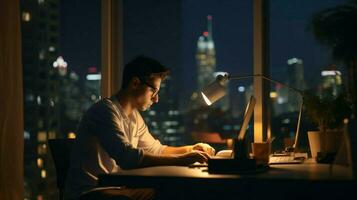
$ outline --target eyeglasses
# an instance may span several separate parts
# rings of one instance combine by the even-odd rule
[[[144,84],[150,88],[153,93],[152,96],[153,99],[157,94],[158,96],[159,89],[148,83],[142,78],[139,77],[139,80]]]

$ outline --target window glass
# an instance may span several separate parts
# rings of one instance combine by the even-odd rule
[[[228,0],[228,1],[209,0],[201,1],[180,0],[166,1],[154,1],[126,0],[124,4],[124,58],[125,64],[138,55],[145,55],[156,59],[171,69],[171,75],[162,85],[159,94],[159,103],[155,105],[148,111],[142,113],[152,134],[166,144],[173,145],[191,144],[197,142],[208,142],[218,149],[226,147],[226,138],[237,137],[237,132],[240,128],[244,108],[252,93],[252,78],[229,82],[226,96],[211,106],[205,106],[199,91],[205,86],[215,80],[215,75],[220,72],[227,72],[233,75],[252,75],[252,2],[247,0],[241,1]],[[249,126],[249,137],[252,137],[253,126]]]
[[[343,4],[349,1],[337,0],[318,1],[300,0],[294,0],[290,1],[280,0],[273,0],[269,2],[269,30],[268,34],[269,44],[269,61],[270,77],[275,80],[279,81],[284,84],[271,84],[270,98],[271,112],[271,128],[272,136],[276,138],[273,143],[273,150],[282,150],[294,144],[297,127],[299,107],[302,102],[300,93],[288,88],[290,87],[301,90],[310,90],[319,95],[325,87],[341,87],[341,79],[345,79],[345,74],[342,64],[333,60],[330,50],[317,41],[312,30],[312,19],[318,13],[328,8]],[[317,129],[310,121],[303,112],[301,121],[300,132],[297,146],[300,150],[304,151],[308,150],[307,130]],[[333,71],[340,72],[332,76],[325,76],[323,71]],[[333,84],[325,84],[332,80]],[[288,87],[284,86],[285,83]]]
[[[100,18],[100,1],[44,0],[28,1],[22,0],[21,7],[22,50],[24,90],[24,166],[24,175],[25,199],[49,200],[58,198],[58,190],[56,184],[56,175],[53,162],[47,142],[49,139],[75,137],[76,128],[83,111],[94,102],[100,98],[100,75],[101,67],[100,50],[101,42],[100,35],[101,31]]]

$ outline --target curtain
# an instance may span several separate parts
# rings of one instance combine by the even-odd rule
[[[1,0],[0,3],[0,85],[0,200],[23,200],[24,183],[23,180],[23,121],[23,92],[22,77],[21,50],[20,10],[19,4],[19,0]]]

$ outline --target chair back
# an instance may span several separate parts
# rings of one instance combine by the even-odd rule
[[[75,139],[50,139],[49,138],[48,143],[54,163],[55,164],[56,174],[57,186],[59,190],[60,199],[63,199],[63,195],[66,179],[67,173],[69,169],[70,163],[71,149]]]

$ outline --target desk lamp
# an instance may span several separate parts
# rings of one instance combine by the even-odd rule
[[[221,75],[221,74],[217,76],[215,81],[209,85],[204,88],[201,92],[202,97],[207,105],[209,106],[224,96],[225,96],[226,92],[227,82],[230,80],[237,80],[250,78],[259,77],[263,78],[265,80],[275,83],[280,84],[295,92],[297,92],[302,98],[303,91],[295,88],[276,80],[267,77],[261,74],[250,75],[246,76],[232,76],[227,73],[225,75]],[[285,152],[295,152],[298,139],[301,119],[302,110],[303,106],[303,97],[302,100],[299,106],[299,111],[297,124],[294,143],[292,147],[285,148]]]

